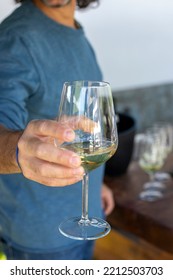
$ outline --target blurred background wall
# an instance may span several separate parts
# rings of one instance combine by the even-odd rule
[[[76,11],[76,18],[81,22],[85,29],[86,33],[96,50],[98,60],[102,68],[105,80],[110,82],[114,94],[117,98],[118,106],[121,110],[128,110],[137,120],[139,129],[144,129],[142,128],[152,121],[156,121],[158,117],[166,120],[173,121],[173,91],[172,87],[173,77],[173,34],[172,30],[173,22],[173,0],[100,0],[100,6],[95,9],[91,9],[82,12]],[[0,0],[0,21],[15,8],[14,0]]]

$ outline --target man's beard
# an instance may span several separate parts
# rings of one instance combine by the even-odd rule
[[[48,0],[41,0],[41,2],[43,2],[46,6],[51,7],[59,8],[67,5],[72,1],[70,0],[61,0],[61,4],[51,4],[52,1]]]

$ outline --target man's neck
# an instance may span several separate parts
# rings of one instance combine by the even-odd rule
[[[53,20],[63,25],[68,26],[73,28],[77,28],[76,27],[74,19],[74,15],[76,4],[76,0],[73,0],[66,6],[58,8],[54,7],[54,8],[49,7],[44,4],[39,0],[33,0],[33,3],[46,15]]]

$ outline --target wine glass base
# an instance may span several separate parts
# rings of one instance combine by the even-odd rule
[[[163,195],[160,191],[156,190],[145,190],[139,194],[139,198],[144,201],[152,202],[157,200],[163,197]]]
[[[153,182],[148,182],[144,184],[143,188],[145,189],[143,190],[161,190],[165,189],[165,185],[161,182],[157,181],[151,181]]]
[[[65,221],[60,224],[59,229],[60,233],[67,237],[74,239],[81,240],[92,240],[100,238],[105,236],[110,232],[111,228],[109,224],[105,221],[102,219],[93,217],[93,218],[86,220],[81,220],[81,217],[75,217],[69,219]]]
[[[169,180],[171,180],[171,175],[165,172],[159,172],[155,173],[154,179],[157,181],[161,182],[165,182]]]

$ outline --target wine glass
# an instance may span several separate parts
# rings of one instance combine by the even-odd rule
[[[118,142],[116,122],[111,90],[109,83],[97,81],[74,81],[72,82],[64,82],[59,110],[58,121],[62,123],[65,126],[73,128],[75,132],[75,138],[73,142],[68,142],[60,143],[61,148],[73,151],[79,155],[81,159],[82,165],[85,171],[82,182],[82,213],[81,217],[74,217],[62,222],[59,226],[59,231],[67,237],[80,240],[93,240],[104,236],[110,232],[110,226],[107,222],[100,218],[94,217],[89,217],[88,212],[88,187],[89,179],[88,172],[98,167],[107,161],[115,152],[117,148]]]
[[[154,179],[155,173],[161,169],[164,164],[165,158],[165,149],[163,140],[162,135],[155,130],[150,129],[143,135],[143,139],[139,150],[139,166],[149,175],[150,181],[144,184],[143,189],[143,191],[139,194],[139,198],[143,200],[149,201],[153,201],[157,199],[162,197],[162,193],[161,191],[164,187],[164,185],[160,182],[159,182]]]
[[[168,122],[165,122],[161,121],[163,122],[158,122],[153,125],[153,128],[156,130],[160,131],[160,133],[162,136],[162,138],[164,143],[164,147],[165,159],[165,161],[171,152],[172,152],[173,148],[173,129],[172,124]],[[155,179],[156,180],[160,182],[164,182],[171,179],[171,177],[169,173],[163,171],[159,171],[157,172],[156,172],[154,177]]]

